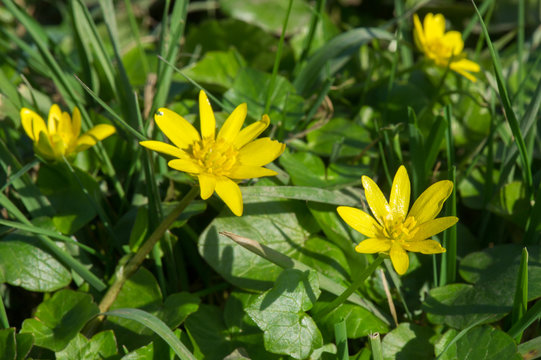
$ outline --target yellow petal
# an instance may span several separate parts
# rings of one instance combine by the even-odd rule
[[[93,128],[88,131],[79,137],[77,141],[77,146],[76,151],[82,151],[87,149],[92,146],[94,146],[97,142],[102,140],[113,134],[116,130],[112,125],[106,124],[98,124]]]
[[[414,14],[413,18],[414,22],[414,41],[418,49],[424,52],[426,52],[425,48],[426,40],[422,26],[419,18],[417,14]]]
[[[369,206],[374,216],[378,222],[382,225],[384,225],[384,220],[391,216],[390,207],[388,203],[383,194],[377,185],[373,180],[366,176],[362,176],[362,183],[365,190],[365,195]]]
[[[394,268],[398,275],[402,275],[406,272],[409,266],[409,256],[399,243],[395,241],[392,245],[389,254]]]
[[[387,252],[391,249],[392,241],[388,239],[382,238],[369,238],[371,239],[366,239],[360,242],[355,248],[356,251],[360,253],[368,253],[370,254],[382,252]]]
[[[151,150],[166,154],[178,158],[182,158],[188,156],[185,152],[177,147],[163,142],[155,141],[149,140],[151,141],[141,141],[139,144]]]
[[[444,45],[450,49],[452,49],[452,54],[456,56],[457,55],[461,54],[464,46],[464,42],[463,42],[461,33],[457,31],[450,31],[446,33],[442,37],[441,41]]]
[[[51,144],[48,136],[45,131],[41,131],[39,135],[38,141],[34,143],[34,151],[43,157],[48,160],[56,160],[58,157],[53,148]]]
[[[383,230],[377,221],[371,216],[362,210],[351,207],[341,206],[336,209],[339,215],[347,224],[360,233],[370,238],[383,237]]]
[[[241,148],[253,140],[258,136],[269,126],[270,122],[270,118],[265,114],[260,121],[258,121],[248,126],[241,130],[235,139],[234,144],[237,149]]]
[[[233,112],[229,116],[221,128],[218,134],[217,138],[223,138],[227,141],[232,143],[238,135],[241,128],[245,120],[247,113],[247,104],[243,103],[235,108]]]
[[[181,159],[175,159],[168,162],[168,166],[176,170],[192,174],[197,174],[201,173],[202,170],[200,166],[195,162],[191,159],[187,158],[183,158]]]
[[[427,40],[435,39],[443,37],[445,30],[445,19],[442,14],[438,14],[434,15],[432,13],[428,13],[424,19],[424,33]]]
[[[47,130],[45,122],[42,117],[33,111],[27,108],[22,108],[20,112],[21,120],[23,128],[31,140],[35,143],[37,143],[39,139],[39,133],[43,132],[47,133]]]
[[[205,92],[202,89],[199,94],[199,106],[200,114],[201,136],[204,138],[215,138],[215,131],[216,123],[214,114],[209,100]]]
[[[186,149],[195,142],[201,139],[199,134],[195,128],[186,120],[175,112],[165,108],[159,108],[154,117],[156,124],[172,143],[181,149]]]
[[[394,217],[402,222],[406,217],[409,207],[411,186],[407,171],[404,166],[400,166],[398,170],[395,175],[392,185],[391,190],[389,201],[389,205]]]
[[[447,250],[441,246],[437,241],[431,240],[425,240],[421,241],[405,242],[403,245],[406,250],[413,252],[419,252],[423,254],[434,254],[443,253]]]
[[[469,81],[476,82],[477,80],[475,76],[469,73],[469,71],[474,72],[480,72],[480,66],[476,63],[467,59],[462,59],[456,62],[452,62],[449,66],[452,70],[467,78]]]
[[[202,199],[205,200],[209,198],[213,193],[215,189],[217,181],[216,176],[208,174],[202,173],[198,175],[198,177],[200,188],[200,194]]]
[[[242,195],[240,189],[237,184],[233,181],[229,179],[224,177],[219,177],[217,181],[215,190],[218,195],[236,216],[241,216],[243,212],[243,208]]]
[[[71,117],[68,112],[62,112],[61,118],[58,124],[57,123],[56,133],[60,135],[63,138],[66,145],[70,145],[73,143],[77,141],[73,136],[72,124]]]
[[[413,205],[408,216],[413,216],[419,225],[427,221],[434,219],[440,212],[446,199],[451,195],[453,187],[453,183],[447,180],[443,180],[432,185],[422,193]]]
[[[53,104],[50,109],[49,112],[47,124],[48,128],[48,131],[49,135],[56,134],[58,125],[61,121],[62,117],[62,112],[60,108],[57,104]]]
[[[246,179],[257,178],[267,176],[274,176],[278,174],[274,171],[263,167],[258,166],[246,165],[239,165],[231,170],[227,177],[234,179]]]
[[[443,217],[427,221],[420,225],[416,227],[416,231],[411,241],[420,241],[425,240],[443,231],[452,226],[458,222],[458,218],[453,216]]]
[[[265,138],[261,138],[249,143],[240,149],[238,155],[238,160],[242,165],[263,166],[271,162],[281,155],[285,149],[285,144],[278,142],[267,137]]]
[[[74,138],[78,138],[80,134],[81,128],[81,114],[78,108],[74,107],[72,115],[72,135]]]

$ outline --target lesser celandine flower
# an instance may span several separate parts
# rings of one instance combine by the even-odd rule
[[[161,107],[154,116],[156,123],[173,145],[157,141],[141,141],[141,145],[153,150],[172,156],[176,158],[168,162],[169,166],[177,170],[188,173],[198,178],[201,198],[207,200],[215,191],[237,217],[243,214],[243,206],[241,191],[237,184],[239,180],[277,175],[275,171],[263,167],[281,155],[286,145],[267,137],[253,140],[258,136],[269,126],[270,120],[268,116],[264,115],[261,120],[241,129],[247,114],[247,105],[243,103],[235,108],[216,135],[216,126],[215,117],[209,101],[203,90],[199,94],[199,103],[201,134],[184,118],[172,111]]]
[[[444,202],[451,194],[453,187],[453,182],[446,180],[437,182],[424,191],[414,203],[410,211],[408,213],[410,198],[410,181],[405,167],[401,166],[398,170],[393,181],[389,202],[388,202],[375,182],[366,176],[361,177],[365,193],[366,199],[374,217],[359,209],[344,206],[338,207],[338,213],[346,223],[369,238],[362,241],[356,246],[355,251],[362,253],[384,253],[388,254],[397,273],[401,275],[407,271],[409,264],[409,259],[407,251],[428,254],[444,253],[445,249],[436,241],[429,238],[452,226],[457,222],[458,218],[453,216],[436,218],[442,208]]]
[[[73,155],[81,151],[85,150],[111,135],[115,132],[115,128],[107,124],[100,124],[81,135],[81,114],[76,106],[73,110],[71,118],[68,112],[62,112],[60,108],[57,104],[53,104],[50,109],[46,125],[42,117],[33,111],[27,108],[22,108],[20,114],[23,127],[27,135],[33,140],[35,152],[47,160],[55,161]]]
[[[474,82],[477,80],[470,72],[480,72],[480,66],[476,63],[470,60],[466,59],[466,54],[463,53],[464,44],[460,32],[454,31],[445,32],[445,17],[441,14],[436,14],[428,13],[425,17],[422,25],[420,20],[416,13],[414,16],[414,40],[417,46],[429,59],[433,60],[436,65],[443,67],[447,67]]]

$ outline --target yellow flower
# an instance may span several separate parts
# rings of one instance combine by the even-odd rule
[[[170,155],[176,158],[167,163],[171,168],[188,173],[198,178],[201,198],[207,200],[215,191],[236,216],[240,216],[243,212],[242,194],[237,184],[239,180],[276,175],[276,172],[263,167],[281,155],[286,145],[267,137],[253,140],[258,136],[269,126],[270,120],[268,116],[264,115],[261,120],[241,129],[247,114],[247,105],[244,103],[236,107],[226,120],[217,135],[214,113],[205,92],[201,91],[199,95],[199,102],[201,134],[184,118],[172,111],[161,107],[154,116],[157,125],[173,144],[172,145],[157,141],[141,141],[141,145],[149,149]]]
[[[418,48],[430,59],[434,61],[436,65],[443,67],[449,66],[450,69],[462,75],[475,83],[476,77],[469,72],[480,72],[480,66],[476,63],[470,60],[466,59],[466,54],[462,53],[464,45],[460,32],[454,31],[445,32],[445,19],[442,14],[436,14],[428,13],[424,19],[424,28],[421,23],[417,14],[414,14],[414,40]]]
[[[410,182],[405,166],[400,166],[393,181],[389,203],[385,198],[381,191],[374,181],[363,175],[362,181],[365,192],[366,199],[374,217],[359,209],[344,206],[338,207],[337,211],[344,221],[353,228],[369,238],[358,244],[355,249],[360,253],[377,253],[382,252],[389,255],[397,273],[401,275],[405,273],[409,266],[409,258],[406,251],[428,254],[442,253],[446,251],[437,241],[427,239],[454,225],[459,220],[455,216],[435,218],[441,210],[444,202],[451,194],[453,187],[453,182],[446,180],[440,181],[432,185],[421,194],[408,213],[410,198]]]
[[[23,127],[27,135],[31,138],[34,143],[34,149],[38,154],[47,160],[58,160],[85,150],[111,135],[115,132],[115,128],[107,124],[100,124],[94,127],[82,135],[80,135],[81,125],[81,114],[77,107],[74,108],[72,117],[66,112],[62,112],[57,104],[53,104],[50,109],[48,117],[47,126],[41,116],[27,108],[22,108],[20,114]]]

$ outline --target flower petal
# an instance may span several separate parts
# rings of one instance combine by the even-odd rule
[[[457,55],[461,54],[464,47],[464,44],[461,33],[457,31],[450,31],[446,33],[445,33],[441,39],[441,41],[444,45],[444,46],[450,48],[448,49],[452,49],[452,54],[456,56]]]
[[[49,111],[47,125],[48,127],[48,131],[49,135],[56,134],[58,125],[61,121],[62,117],[62,112],[60,108],[57,104],[53,104],[50,109]]]
[[[351,207],[341,206],[336,209],[339,215],[347,224],[360,233],[368,237],[372,238],[383,237],[383,230],[377,221],[371,216],[362,210]]]
[[[253,140],[258,136],[269,126],[270,122],[270,118],[265,114],[260,121],[258,121],[246,127],[239,132],[234,141],[234,145],[238,150]]]
[[[391,249],[392,241],[388,239],[384,238],[370,238],[362,241],[355,247],[355,251],[362,253],[368,253],[370,254],[382,252],[387,252]]]
[[[435,39],[443,37],[445,30],[445,17],[441,14],[436,14],[428,13],[424,19],[424,33],[427,40]]]
[[[200,166],[195,162],[191,159],[187,158],[183,158],[181,159],[174,159],[168,162],[168,166],[176,170],[192,174],[197,174],[201,173],[202,170]]]
[[[57,125],[56,132],[58,134],[62,137],[66,144],[66,145],[70,145],[76,142],[78,139],[73,137],[72,123],[71,116],[66,112],[62,112],[61,118]]]
[[[408,215],[408,216],[413,216],[419,225],[427,221],[434,219],[440,212],[446,199],[451,195],[453,187],[453,183],[447,180],[443,180],[432,185],[422,193],[414,203]]]
[[[199,134],[195,128],[186,120],[175,112],[165,108],[159,108],[154,117],[156,124],[172,143],[181,149],[185,149],[195,142],[201,139]]]
[[[213,193],[216,187],[217,179],[216,181],[216,176],[204,173],[202,173],[198,175],[198,177],[200,188],[200,194],[202,199],[205,200],[209,198]]]
[[[81,125],[82,121],[81,118],[81,114],[78,108],[74,107],[72,114],[72,127],[71,125],[72,134],[73,138],[77,139],[79,137],[81,129]]]
[[[242,195],[240,189],[237,184],[233,181],[225,177],[218,177],[215,190],[218,195],[236,216],[241,216],[243,212],[243,208]]]
[[[422,51],[422,52],[426,52],[425,43],[426,45],[426,39],[424,33],[424,31],[419,18],[417,14],[414,14],[413,18],[414,22],[414,41],[418,49]]]
[[[365,190],[365,195],[369,206],[374,216],[379,223],[383,226],[384,224],[384,220],[388,218],[391,214],[389,205],[383,194],[377,185],[373,180],[366,176],[362,176],[362,183]]]
[[[404,166],[400,166],[395,175],[392,185],[389,202],[389,205],[394,217],[400,220],[402,223],[406,217],[409,207],[411,186],[407,171]]]
[[[232,143],[238,135],[247,115],[247,104],[243,103],[236,107],[232,113],[229,116],[221,128],[216,138],[223,138],[227,141]]]
[[[285,149],[285,144],[278,142],[267,137],[265,138],[261,138],[249,143],[240,149],[238,155],[238,160],[243,165],[262,166],[271,162],[281,155]]]
[[[480,72],[480,66],[476,63],[467,59],[462,59],[458,61],[453,62],[449,65],[450,69],[456,72],[473,82],[476,82],[477,80],[475,76],[468,72]]]
[[[106,124],[99,124],[94,127],[79,137],[77,141],[77,146],[76,151],[81,151],[85,150],[90,147],[95,145],[97,142],[102,140],[106,138],[115,133],[116,129],[112,125]]]
[[[443,253],[447,250],[441,246],[441,244],[436,241],[432,240],[426,240],[422,241],[405,242],[403,245],[406,250],[412,252],[419,252],[423,254],[434,254]]]
[[[215,138],[215,133],[216,123],[214,113],[211,106],[210,102],[205,92],[202,89],[199,94],[199,104],[200,116],[201,136],[204,138]]]
[[[458,222],[458,218],[453,216],[443,217],[427,221],[422,224],[416,227],[416,231],[413,237],[410,241],[420,241],[425,240],[437,234],[454,225]]]
[[[398,275],[402,275],[406,272],[409,266],[409,256],[399,243],[395,241],[392,245],[389,254],[394,268]]]
[[[240,165],[231,170],[228,176],[229,178],[234,179],[246,179],[257,178],[267,176],[274,176],[278,174],[274,171],[260,166],[246,165]]]
[[[42,117],[35,112],[27,108],[22,108],[20,112],[21,120],[23,128],[28,136],[35,143],[37,143],[39,139],[39,133],[43,132],[47,133],[47,128],[45,122]]]
[[[141,141],[139,144],[151,150],[170,155],[177,158],[182,158],[188,156],[185,152],[177,147],[163,142],[149,140],[151,141]]]

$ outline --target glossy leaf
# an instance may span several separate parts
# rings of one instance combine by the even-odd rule
[[[96,334],[90,339],[88,339],[80,333],[76,335],[62,351],[56,353],[56,360],[95,360],[106,359],[117,354],[117,349],[116,340],[113,331],[105,331]]]
[[[270,352],[288,355],[296,359],[306,359],[316,349],[320,348],[323,344],[323,339],[316,324],[306,312],[312,308],[320,293],[318,278],[315,272],[304,273],[298,270],[288,269],[282,272],[272,289],[265,292],[261,295],[245,310],[264,333],[265,348]]]

